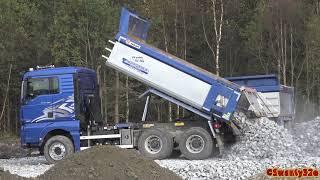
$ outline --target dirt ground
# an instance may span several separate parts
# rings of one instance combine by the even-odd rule
[[[1,169],[0,170],[0,180],[27,180],[27,178],[25,178],[15,175],[11,174],[7,171],[5,171]]]
[[[18,137],[12,136],[0,136],[0,159],[6,159],[13,158],[26,157],[29,153],[30,152],[20,147],[19,141]],[[20,177],[16,175],[14,175],[0,168],[0,180],[23,180],[27,178]]]
[[[0,143],[0,159],[4,159],[15,158],[25,157],[31,154],[30,153],[28,150],[24,149],[22,149],[19,145],[15,144],[4,144]]]
[[[20,146],[20,142],[18,138],[19,137],[11,136],[0,136],[0,159],[18,158],[23,157],[30,155],[30,151],[26,149],[24,149]]]
[[[58,163],[44,174],[36,178],[25,178],[11,174],[7,171],[0,169],[0,180],[13,180],[48,179],[57,180],[66,179],[71,180],[92,179],[125,180],[129,179],[136,180],[177,180],[182,179],[169,170],[161,167],[155,162],[142,157],[134,150],[129,150],[123,149],[113,146],[97,146],[74,154],[62,161]],[[0,159],[15,158],[30,156],[29,151],[21,148],[18,139],[10,139],[2,140],[0,142]]]
[[[40,179],[68,179],[72,180],[87,179],[98,179],[121,180],[133,179],[134,180],[176,180],[181,179],[175,174],[171,171],[167,169],[160,167],[156,162],[144,158],[135,151],[133,150],[120,149],[120,148],[113,146],[97,146],[81,152],[74,154],[68,158],[58,163],[44,174],[45,175],[40,176]]]

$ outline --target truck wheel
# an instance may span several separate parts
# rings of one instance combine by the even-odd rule
[[[179,148],[182,154],[188,159],[193,160],[204,159],[208,158],[212,155],[213,147],[213,140],[211,136],[205,129],[199,127],[195,127],[188,130],[184,133],[182,135],[181,140],[179,146]]]
[[[61,160],[70,155],[74,153],[74,147],[72,142],[68,137],[60,135],[58,135],[52,137],[45,142],[44,149],[44,155],[47,161],[51,164]]]
[[[149,129],[147,130],[142,132],[141,136],[139,137],[138,146],[139,152],[144,156],[151,159],[163,159],[168,157],[171,155],[173,148],[173,140],[169,135],[164,132],[157,129]]]

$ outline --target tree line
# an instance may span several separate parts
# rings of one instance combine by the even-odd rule
[[[21,74],[29,68],[39,65],[74,66],[82,66],[97,70],[100,87],[101,109],[105,121],[109,123],[140,120],[145,102],[137,96],[146,89],[144,85],[132,79],[105,66],[101,56],[109,39],[113,40],[118,28],[120,9],[125,6],[150,19],[151,26],[147,42],[198,66],[223,77],[232,76],[266,74],[277,74],[279,79],[282,84],[295,87],[297,120],[307,120],[319,114],[320,95],[320,0],[206,0],[202,1],[186,0],[146,0],[142,1],[118,0],[59,0],[55,1],[45,0],[0,0],[0,118],[0,133],[18,133],[19,127],[19,109],[21,81]],[[184,116],[185,112],[182,108],[159,99],[153,99],[148,118],[160,121],[165,121]]]

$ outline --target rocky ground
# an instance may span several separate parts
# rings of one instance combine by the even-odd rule
[[[243,135],[240,141],[226,150],[222,158],[213,158],[205,160],[193,160],[195,161],[186,160],[182,157],[164,160],[155,160],[159,165],[169,169],[184,179],[269,179],[265,175],[265,170],[270,167],[291,168],[312,167],[320,169],[320,140],[318,137],[320,125],[320,119],[299,124],[290,132],[267,119],[263,119],[245,121],[243,125]],[[62,171],[67,175],[85,175],[94,177],[105,176],[104,172],[100,172],[96,167],[96,163],[101,163],[110,166],[108,159],[116,158],[107,156],[95,163],[90,163],[86,171],[80,167],[83,159],[90,159],[94,158],[93,153],[78,153],[83,155],[62,165],[51,167],[51,165],[47,165],[43,157],[36,157],[0,159],[0,167],[10,171],[12,173],[27,177],[34,177],[47,171],[46,175],[40,177],[50,177],[50,173],[61,175],[60,179],[64,177]],[[125,176],[140,179],[146,179],[139,175],[139,168],[144,169],[148,167],[136,167],[135,164],[139,164],[141,160],[138,156],[130,154],[126,158],[128,159],[118,164],[113,164],[119,160],[114,159],[111,166],[118,167],[126,166],[123,163],[128,161],[133,158],[133,164],[129,165],[134,167],[127,169],[125,167],[121,169]],[[159,171],[157,167],[153,163],[154,169],[151,171]],[[151,172],[150,177],[161,177],[156,174],[154,176]],[[78,168],[69,169],[74,166]],[[0,170],[0,180],[2,176]],[[145,164],[152,163],[148,161]],[[105,173],[111,173],[106,170]],[[97,175],[95,171],[99,172]]]
[[[25,177],[36,177],[45,172],[53,166],[48,164],[47,163],[44,157],[40,156],[36,156],[34,157],[12,158],[10,159],[0,159],[0,170],[1,168],[5,171],[9,171],[10,173]]]
[[[320,168],[320,157],[310,157],[303,159],[290,159],[286,157],[285,158],[275,159],[272,160],[268,159],[252,160],[239,158],[233,159],[218,159],[214,158],[205,160],[198,161],[192,161],[179,159],[173,160],[165,160],[157,161],[161,166],[166,167],[174,172],[178,174],[184,179],[235,179],[247,179],[251,177],[261,173],[265,174],[266,169],[272,167],[294,168],[295,167],[313,167]]]
[[[293,136],[288,131],[288,130],[278,125],[273,121],[266,118],[262,118],[258,119],[253,119],[245,121],[242,126],[243,126],[242,130],[241,130],[243,134],[240,141],[230,148],[228,152],[225,155],[226,158],[231,159],[237,158],[248,159],[276,159],[280,157],[302,157],[304,152],[301,149],[294,141]]]
[[[223,158],[215,158],[198,161],[191,161],[180,159],[171,160],[173,159],[157,161],[160,165],[173,171],[185,179],[247,179],[251,177],[262,178],[264,176],[254,177],[258,174],[264,174],[266,169],[271,167],[290,168],[313,167],[320,169],[319,147],[320,142],[317,138],[313,138],[311,135],[319,134],[319,128],[313,126],[316,124],[320,123],[320,121],[315,122],[311,121],[302,125],[303,129],[302,130],[299,124],[296,128],[296,133],[300,132],[304,136],[297,138],[292,136],[290,132],[272,121],[264,118],[261,119],[245,121],[243,125],[243,135],[240,141],[229,148],[223,156]],[[304,143],[307,140],[313,142],[307,145],[314,151],[304,151],[306,148]],[[310,126],[314,128],[306,128]],[[296,143],[296,141],[300,141],[300,143]]]
[[[293,136],[295,141],[300,148],[305,152],[319,157],[320,155],[320,138],[319,134],[320,130],[320,117],[318,117],[314,120],[310,121],[301,123],[295,126],[292,131]]]
[[[4,170],[0,168],[0,180],[23,180],[26,178],[16,175],[9,173],[11,172],[5,171]]]

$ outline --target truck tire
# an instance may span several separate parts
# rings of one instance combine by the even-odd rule
[[[141,136],[139,137],[138,144],[138,148],[140,153],[144,156],[151,159],[164,159],[170,156],[172,152],[173,148],[173,139],[166,133],[158,129],[149,129],[147,130],[142,132]]]
[[[213,140],[211,135],[205,129],[198,127],[193,127],[182,134],[181,139],[179,146],[179,148],[182,154],[188,159],[193,160],[197,160],[209,158],[212,154],[213,148]]]
[[[50,164],[52,164],[63,159],[68,156],[74,153],[74,147],[72,142],[68,137],[60,135],[59,135],[49,138],[45,143],[44,148],[44,152],[43,152],[46,159]]]

